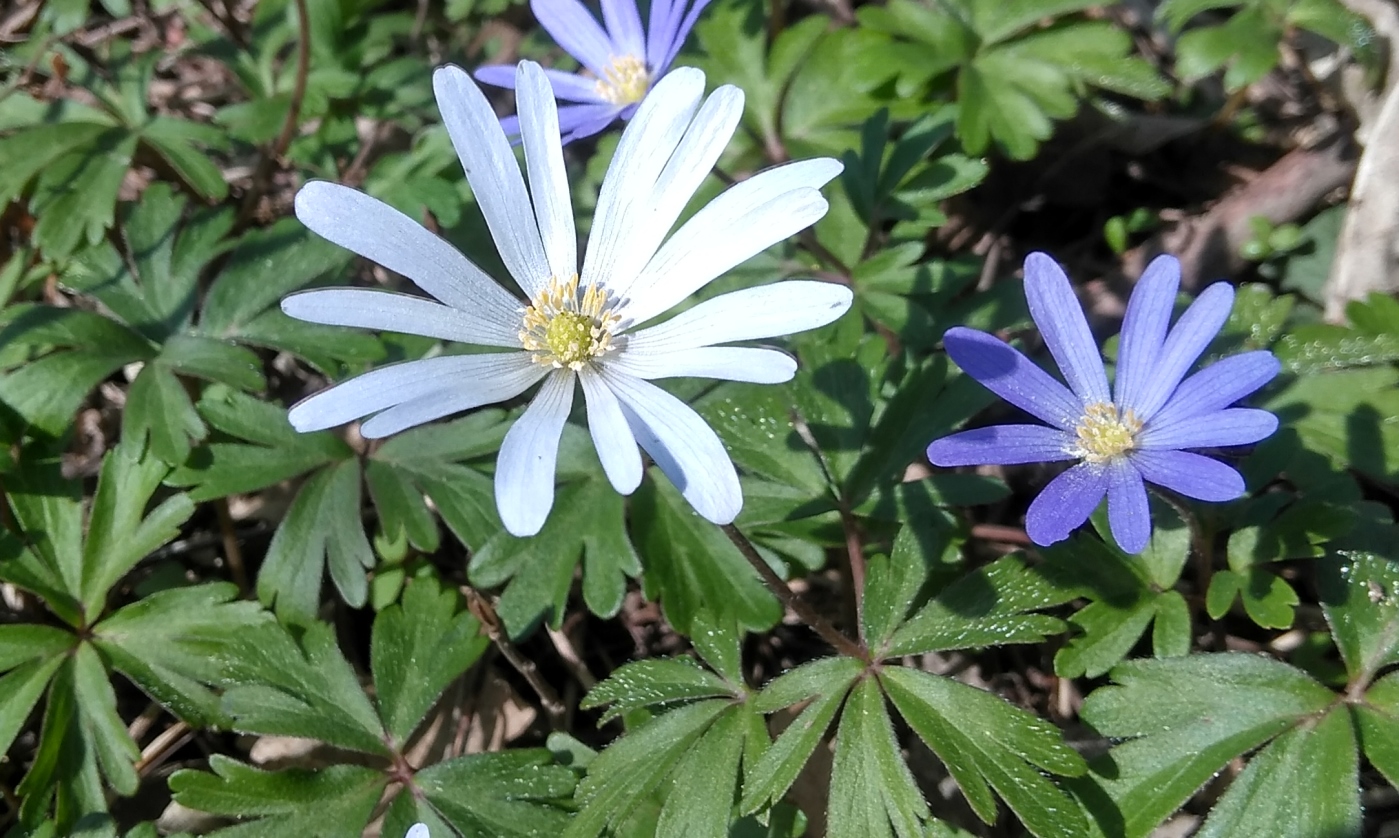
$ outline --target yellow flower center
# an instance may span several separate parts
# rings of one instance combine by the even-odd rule
[[[621,318],[612,312],[608,293],[592,283],[580,292],[577,274],[565,280],[553,278],[524,311],[522,326],[518,336],[524,349],[532,353],[534,362],[556,368],[567,367],[576,371],[592,360],[616,348],[612,341]]]
[[[1072,453],[1091,463],[1104,463],[1136,448],[1136,435],[1142,428],[1142,423],[1130,409],[1120,414],[1117,407],[1111,403],[1101,402],[1088,405],[1076,428],[1077,447]]]
[[[597,81],[595,89],[599,96],[608,102],[617,105],[628,105],[640,101],[650,89],[651,78],[643,60],[630,54],[613,58],[610,65],[604,69],[602,77]]]

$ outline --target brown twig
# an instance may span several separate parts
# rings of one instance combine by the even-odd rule
[[[536,693],[553,729],[562,729],[567,710],[557,693],[542,677],[534,663],[520,653],[510,640],[492,603],[472,587],[464,585],[460,588],[467,599],[469,608],[482,624],[492,642],[511,665],[530,685]]]
[[[269,187],[274,169],[289,147],[297,129],[309,73],[310,47],[310,27],[307,0],[294,0],[300,33],[295,80],[285,119],[276,140],[260,160],[251,178],[251,182],[240,209],[236,227],[245,226],[256,211],[259,200]]]
[[[778,576],[761,556],[750,540],[732,524],[725,524],[720,527],[731,541],[751,564],[765,583],[786,607],[830,645],[844,655],[868,662],[869,654],[867,649],[856,643],[839,631],[825,618],[816,612],[803,600]]]
[[[239,543],[232,519],[228,503],[226,498],[218,498],[214,504],[220,529],[223,548],[232,580],[237,586],[242,596],[247,597],[251,590]]]
[[[1028,546],[1034,544],[1024,530],[1016,527],[983,523],[973,525],[971,529],[972,537],[987,541]]]
[[[597,680],[579,653],[574,643],[565,630],[556,631],[546,626],[547,635],[553,644],[561,659],[574,677],[585,690],[590,690],[597,684]]]
[[[177,721],[153,739],[142,752],[135,766],[137,774],[144,777],[161,765],[171,754],[182,746],[194,735],[194,731],[184,721]]]

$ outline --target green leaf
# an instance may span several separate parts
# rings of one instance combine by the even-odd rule
[[[1371,763],[1393,785],[1399,777],[1399,673],[1392,673],[1375,682],[1366,693],[1364,703],[1355,707],[1358,735],[1365,754]]]
[[[836,692],[845,692],[853,681],[864,669],[864,664],[859,660],[842,656],[817,659],[799,666],[783,674],[767,684],[754,700],[754,705],[760,712],[769,712],[791,706],[810,698]]]
[[[775,624],[781,616],[781,607],[762,584],[754,570],[716,526],[699,517],[668,480],[655,469],[650,470],[652,480],[646,481],[633,497],[631,519],[635,543],[646,571],[645,584],[648,596],[662,599],[669,624],[685,635],[692,633],[692,621],[702,611],[709,613],[712,624],[733,623],[746,630],[763,631]]]
[[[206,199],[218,201],[227,197],[228,184],[220,170],[209,158],[195,148],[192,143],[207,142],[210,136],[206,131],[210,126],[164,116],[157,116],[142,129],[142,139],[157,151],[174,170],[179,177]],[[213,133],[212,137],[220,137],[220,133]]]
[[[165,590],[143,598],[119,610],[93,627],[93,642],[113,666],[178,717],[196,726],[225,726],[228,721],[219,708],[219,697],[207,685],[220,683],[223,677],[218,657],[228,651],[230,636],[270,621],[270,615],[251,602],[237,601],[238,589],[228,582]]]
[[[127,363],[149,359],[155,352],[143,338],[112,320],[90,312],[21,304],[0,311],[0,367],[11,368],[0,374],[0,400],[40,433],[52,437],[61,436],[92,389]],[[64,347],[33,360],[27,352],[8,359],[4,353],[30,348],[46,350],[56,347]]]
[[[891,556],[877,554],[870,556],[867,563],[866,584],[863,601],[864,637],[871,648],[883,648],[908,614],[928,575],[928,565],[938,557],[924,557],[913,527],[903,527],[895,539]]]
[[[299,643],[280,625],[271,623],[237,633],[223,659],[225,680],[230,684],[223,697],[223,710],[234,719],[236,729],[252,733],[312,738],[344,748],[379,755],[387,754],[386,734],[374,709],[364,693],[355,674],[338,649],[329,625],[314,623],[305,628]]]
[[[117,712],[116,697],[101,659],[90,644],[80,643],[71,660],[72,681],[66,685],[72,689],[83,720],[84,746],[92,748],[106,782],[119,794],[133,795],[139,782],[133,763],[140,757],[140,751],[128,732],[126,724]]]
[[[239,493],[253,492],[328,463],[349,458],[354,453],[343,441],[329,432],[299,434],[289,425],[284,408],[227,387],[208,387],[198,405],[199,414],[213,429],[248,442],[244,443],[215,442],[195,450],[188,461],[169,475],[167,482],[175,486],[192,487],[190,497],[197,502]]]
[[[1320,717],[1314,724],[1300,725],[1278,737],[1251,760],[1211,811],[1197,835],[1201,838],[1263,838],[1360,835],[1362,822],[1358,786],[1358,756],[1350,714],[1343,712],[1331,712]],[[1268,805],[1260,806],[1258,801],[1268,801]]]
[[[726,697],[734,695],[732,686],[690,658],[678,657],[636,661],[622,665],[589,692],[580,705],[583,710],[611,705],[600,721],[604,722],[644,707],[665,708],[668,704],[705,698]]]
[[[367,824],[388,780],[374,769],[349,765],[335,765],[316,771],[299,769],[271,772],[249,766],[217,753],[208,760],[213,773],[190,770],[178,771],[168,780],[176,801],[189,808],[250,821],[208,833],[219,838],[329,838],[360,834]]]
[[[1369,553],[1350,553],[1329,558],[1323,562],[1319,570],[1320,601],[1336,644],[1354,683],[1365,684],[1384,667],[1399,661],[1399,565],[1387,558]]]
[[[1027,567],[1019,556],[1008,556],[975,571],[950,586],[927,604],[895,632],[884,655],[892,656],[1017,643],[1036,643],[1065,629],[1060,619],[1028,612],[1061,604],[1074,598],[1075,592],[1057,585],[1039,568]]]
[[[68,632],[43,626],[21,624],[0,626],[0,644],[5,655],[1,669],[8,670],[0,680],[0,746],[7,753],[51,679],[65,659],[64,653],[71,651],[78,640]]]
[[[689,838],[696,835],[727,835],[745,744],[745,709],[738,705],[721,714],[675,768],[673,786],[664,803],[656,831],[657,838]],[[761,735],[766,739],[765,729]]]
[[[1130,739],[1090,765],[1094,773],[1073,784],[1076,792],[1089,799],[1108,797],[1108,810],[1123,821],[1098,823],[1105,834],[1145,836],[1187,800],[1231,760],[1323,712],[1333,704],[1336,695],[1297,669],[1261,656],[1231,653],[1126,662],[1112,671],[1116,686],[1102,687],[1088,696],[1082,711],[1083,718],[1101,734],[1111,738]],[[1102,807],[1091,807],[1097,817]]]
[[[594,838],[610,825],[614,826],[631,813],[632,808],[660,786],[709,727],[732,703],[725,700],[709,700],[687,705],[660,716],[629,732],[611,745],[593,760],[585,777],[578,787],[576,796],[581,808],[563,833],[563,838]]]
[[[27,577],[42,580],[51,593],[62,593],[49,606],[75,626],[82,622],[81,596],[83,589],[83,515],[80,485],[62,478],[61,459],[44,451],[28,448],[22,450],[21,469],[7,477],[7,492],[15,517],[30,549],[19,553],[7,566],[24,571],[20,584]],[[78,606],[77,614],[69,614],[67,600]],[[36,561],[25,561],[24,555],[31,552]]]
[[[405,593],[400,605],[393,605],[380,612],[374,623],[370,651],[378,708],[386,729],[398,744],[405,743],[446,687],[477,660],[490,643],[481,633],[479,622],[468,612],[458,610],[459,598],[455,591],[440,588],[431,578],[421,577],[414,580]]]
[[[502,531],[483,544],[471,558],[470,573],[473,584],[491,588],[509,582],[497,608],[511,635],[519,638],[544,616],[555,629],[562,624],[577,565],[582,562],[584,598],[591,612],[611,618],[620,609],[628,578],[638,576],[642,568],[625,531],[625,502],[600,475],[568,484],[559,491],[554,510],[537,536],[522,539]]]
[[[771,803],[776,804],[790,788],[818,745],[824,738],[857,672],[841,680],[806,706],[755,764],[745,768],[744,786],[740,808],[744,813],[752,813]]]
[[[169,467],[153,458],[136,459],[132,450],[123,445],[111,450],[104,459],[92,508],[81,559],[83,569],[81,590],[87,621],[93,621],[103,611],[110,589],[141,559],[177,536],[180,528],[194,512],[194,503],[184,494],[173,495],[146,514],[146,508]]]
[[[283,619],[300,623],[314,620],[320,600],[321,580],[326,569],[341,596],[348,605],[360,606],[366,602],[368,591],[366,571],[374,566],[375,558],[361,521],[361,474],[358,460],[346,460],[317,472],[301,489],[273,538],[257,580],[257,595],[264,604],[273,605]]]
[[[172,464],[183,463],[188,457],[193,443],[203,439],[208,432],[182,384],[163,364],[149,363],[141,371],[128,389],[126,407],[122,415],[122,438],[138,448],[144,447],[148,438],[150,450],[159,460]]]
[[[110,128],[98,134],[89,145],[59,157],[38,173],[29,205],[30,212],[37,220],[32,233],[34,242],[51,258],[66,257],[81,245],[97,243],[112,224],[117,196],[138,144],[138,137],[120,128]]]
[[[568,822],[563,806],[573,792],[576,780],[574,772],[554,763],[549,752],[542,749],[512,749],[504,752],[473,755],[442,762],[418,772],[413,780],[416,788],[439,813],[465,838],[527,838],[561,834]]]
[[[1123,607],[1103,601],[1090,603],[1070,618],[1069,623],[1081,633],[1073,637],[1055,654],[1054,665],[1055,673],[1060,677],[1075,678],[1083,676],[1098,677],[1110,669],[1125,657],[1136,644],[1156,615],[1157,607],[1154,598],[1140,598]]]
[[[1082,758],[1064,743],[1057,728],[991,694],[949,679],[902,667],[884,669],[881,677],[892,701],[910,726],[946,765],[979,817],[988,823],[995,822],[995,804],[988,787],[1000,795],[1035,836],[1075,836],[1084,834],[1085,823],[1063,793],[1041,775],[1038,769],[1075,777],[1087,770]]]
[[[901,838],[914,838],[921,835],[921,821],[929,815],[927,805],[901,756],[878,682],[869,677],[856,685],[849,695],[837,732],[831,775],[827,834],[833,838],[897,835]]]

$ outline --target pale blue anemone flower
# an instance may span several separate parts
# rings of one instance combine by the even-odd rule
[[[672,377],[701,377],[759,383],[790,381],[797,363],[780,349],[740,344],[812,329],[832,322],[852,305],[850,289],[828,282],[786,280],[717,295],[657,324],[655,320],[717,277],[822,218],[829,207],[818,190],[842,171],[836,159],[804,160],[765,170],[731,187],[671,231],[731,138],[743,111],[743,93],[727,84],[704,97],[705,74],[685,67],[668,74],[624,131],[601,186],[582,268],[554,100],[540,65],[523,61],[517,71],[526,179],[485,95],[462,69],[439,68],[433,78],[437,104],[502,261],[527,298],[519,299],[446,242],[390,206],[345,185],[309,182],[295,195],[295,215],[312,231],[413,281],[433,299],[364,288],[314,289],[283,299],[284,313],[309,322],[401,332],[499,349],[481,354],[449,354],[387,366],[341,383],[293,405],[288,419],[298,431],[320,430],[364,418],[359,432],[368,439],[384,437],[462,411],[514,398],[538,384],[538,391],[503,439],[495,474],[496,505],[507,531],[521,537],[539,532],[553,504],[556,459],[563,429],[581,387],[592,438],[604,471],[616,490],[629,495],[642,481],[641,446],[702,516],[720,525],[732,522],[743,504],[736,470],[718,436],[691,407],[650,381]]]
[[[564,143],[599,133],[617,119],[630,119],[644,98],[666,73],[709,0],[652,0],[648,26],[644,29],[636,0],[601,0],[605,30],[580,0],[531,0],[531,9],[541,25],[591,76],[546,69],[545,73],[554,95],[562,103],[557,116]],[[483,83],[514,89],[516,69],[509,65],[489,65],[477,69],[474,76]],[[500,121],[508,135],[519,134],[519,117],[507,116]]]
[[[1162,255],[1148,266],[1129,300],[1120,339],[1116,379],[1111,392],[1101,356],[1066,275],[1048,254],[1032,253],[1025,261],[1024,285],[1030,312],[1068,386],[1064,386],[1016,350],[990,334],[963,327],[950,328],[943,339],[948,354],[965,372],[1002,398],[1048,424],[995,426],[960,432],[933,442],[928,449],[929,461],[941,466],[1079,461],[1050,482],[1031,504],[1026,517],[1027,535],[1041,546],[1061,541],[1085,521],[1106,495],[1110,530],[1116,543],[1128,553],[1139,553],[1150,541],[1151,525],[1145,481],[1202,501],[1228,501],[1243,495],[1245,488],[1241,475],[1230,465],[1189,450],[1251,444],[1273,434],[1279,422],[1265,410],[1230,407],[1270,381],[1281,370],[1278,360],[1268,351],[1253,351],[1225,358],[1186,378],[1186,374],[1221,329],[1233,304],[1233,288],[1219,282],[1205,289],[1170,329],[1170,321],[1179,286],[1179,261]]]

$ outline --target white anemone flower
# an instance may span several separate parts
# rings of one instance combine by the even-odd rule
[[[827,325],[849,309],[853,296],[845,286],[792,279],[716,296],[656,325],[641,327],[735,266],[819,220],[829,207],[817,190],[842,171],[835,159],[813,159],[766,170],[728,189],[667,236],[733,134],[743,110],[743,92],[726,84],[705,99],[703,72],[687,67],[670,72],[645,100],[626,129],[603,182],[581,271],[553,93],[542,68],[530,61],[517,67],[518,109],[529,188],[490,104],[467,73],[453,65],[437,69],[433,78],[436,102],[506,269],[529,299],[520,301],[449,244],[388,205],[350,188],[327,182],[309,182],[295,196],[296,215],[311,231],[408,278],[434,299],[359,288],[317,289],[292,295],[281,302],[287,315],[311,322],[400,332],[505,349],[501,352],[433,357],[383,367],[316,394],[292,407],[289,420],[299,432],[321,430],[366,417],[360,433],[377,439],[468,409],[513,398],[541,381],[538,392],[504,438],[496,468],[495,497],[505,529],[518,537],[537,534],[552,507],[559,440],[580,383],[592,438],[609,482],[623,495],[635,491],[644,475],[639,443],[702,517],[719,524],[731,523],[743,504],[737,473],[717,435],[694,410],[650,380],[687,375],[766,384],[788,381],[797,367],[791,356],[772,348],[722,345],[788,334]]]

